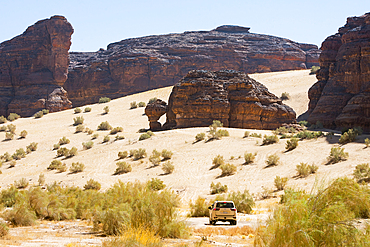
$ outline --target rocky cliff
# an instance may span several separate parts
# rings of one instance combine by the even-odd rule
[[[345,128],[357,126],[361,126],[365,131],[370,131],[370,12],[360,17],[351,17],[347,18],[347,22],[343,27],[339,28],[338,33],[330,36],[323,42],[321,48],[322,52],[319,59],[321,69],[317,73],[318,82],[311,87],[309,91],[309,96],[310,100],[308,114],[309,112],[308,122],[315,123],[318,121],[322,122],[325,127],[332,128]]]
[[[268,91],[264,85],[254,80],[244,73],[231,70],[212,71],[198,70],[190,71],[190,72],[173,87],[167,108],[162,101],[154,102],[146,107],[146,113],[150,122],[150,126],[161,127],[156,123],[152,124],[159,119],[162,114],[167,113],[167,119],[163,129],[174,128],[197,127],[207,126],[211,125],[214,119],[222,122],[225,127],[264,129],[275,129],[286,123],[296,123],[296,115],[293,109],[286,105],[284,105],[280,99]]]
[[[46,108],[52,112],[70,108],[72,104],[67,97],[67,92],[62,88],[67,78],[69,60],[68,53],[71,43],[71,37],[73,29],[69,22],[63,16],[54,16],[49,19],[42,20],[27,28],[24,33],[10,40],[0,44],[0,115],[6,115],[13,111],[23,116],[29,116],[42,109]]]
[[[232,69],[249,73],[300,69],[307,68],[318,64],[319,51],[316,45],[298,43],[287,39],[266,35],[250,33],[249,28],[225,25],[210,31],[185,32],[177,34],[159,35],[128,39],[108,45],[107,51],[102,49],[97,52],[70,52],[70,62],[68,79],[64,85],[74,106],[95,102],[101,97],[105,96],[113,98],[151,89],[173,85],[183,77],[191,70],[200,69],[211,70]]]

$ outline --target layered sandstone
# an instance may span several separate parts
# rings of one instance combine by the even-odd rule
[[[264,85],[254,80],[244,73],[231,70],[212,71],[198,70],[191,71],[174,86],[170,96],[167,108],[167,118],[164,128],[202,127],[211,125],[214,119],[222,122],[225,127],[264,129],[275,129],[283,125],[296,122],[296,115],[293,109],[286,105],[284,105],[280,99],[268,91]],[[146,111],[149,120],[153,117]]]
[[[191,70],[201,69],[212,70],[233,69],[247,73],[291,70],[309,68],[313,65],[318,65],[319,49],[314,45],[298,43],[287,39],[266,35],[251,33],[247,27],[225,25],[210,31],[200,31],[179,33],[175,34],[159,35],[128,39],[108,45],[107,50],[101,49],[96,52],[70,52],[70,63],[68,79],[64,85],[74,106],[97,102],[100,97],[105,97],[115,98],[138,92],[166,86],[172,86],[187,74]]]
[[[24,33],[10,40],[0,44],[0,115],[6,115],[13,111],[23,116],[29,116],[42,109],[48,109],[51,111],[59,111],[65,109],[70,108],[72,104],[67,97],[67,92],[62,88],[67,78],[69,60],[68,53],[71,43],[71,37],[73,29],[69,22],[63,16],[54,16],[49,19],[42,20],[27,28]]]
[[[309,91],[309,96],[310,97],[308,122],[315,123],[318,121],[322,122],[325,127],[332,128],[345,128],[357,126],[361,126],[365,131],[370,131],[370,12],[360,17],[348,17],[346,25],[339,29],[337,33],[328,37],[322,44],[321,48],[322,52],[319,59],[321,69],[317,73],[318,82],[311,87]]]

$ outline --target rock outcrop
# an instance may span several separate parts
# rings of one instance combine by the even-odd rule
[[[70,62],[68,79],[64,85],[74,106],[97,102],[100,97],[107,97],[114,98],[138,92],[166,86],[172,86],[188,73],[188,71],[197,69],[212,70],[233,69],[247,73],[289,70],[309,68],[313,65],[318,65],[318,57],[320,52],[316,45],[298,43],[287,39],[266,35],[251,33],[247,27],[225,25],[210,31],[203,31],[187,32],[175,34],[159,35],[128,39],[108,45],[107,50],[101,49],[96,52],[74,52],[70,53],[71,64]]]
[[[167,103],[160,99],[157,99],[157,100],[153,102],[148,104],[145,109],[145,113],[148,117],[150,123],[149,124],[150,129],[153,130],[160,130],[162,127],[161,123],[157,121],[161,118],[159,117],[163,116],[167,111]]]
[[[326,127],[331,128],[345,128],[357,126],[361,127],[366,131],[370,131],[370,12],[360,17],[348,17],[346,25],[339,29],[337,33],[328,37],[322,44],[321,48],[322,52],[319,59],[321,69],[317,73],[318,82],[311,87],[309,91],[309,96],[310,100],[308,114],[309,114],[308,121],[312,123],[319,121]]]
[[[42,109],[48,109],[51,111],[59,111],[64,109],[71,108],[72,103],[67,99],[67,92],[62,88],[67,78],[69,60],[68,53],[71,43],[71,37],[73,29],[69,22],[63,16],[54,16],[49,19],[42,20],[27,28],[24,33],[10,40],[0,44],[0,115],[6,115],[12,112],[18,113],[22,116],[29,116]]]
[[[212,71],[196,70],[191,71],[173,87],[167,108],[167,119],[163,129],[174,128],[197,127],[202,127],[211,125],[214,119],[222,122],[225,127],[264,129],[275,129],[286,123],[296,123],[296,115],[293,109],[286,105],[284,105],[280,99],[268,91],[264,85],[254,80],[244,73],[231,70]],[[151,123],[151,114],[147,114]]]

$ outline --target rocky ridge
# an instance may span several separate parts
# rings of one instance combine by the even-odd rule
[[[322,44],[321,48],[322,52],[319,59],[321,69],[318,71],[316,76],[318,80],[309,90],[309,96],[310,100],[308,114],[309,114],[308,121],[312,123],[319,121],[326,127],[331,128],[348,128],[358,126],[362,127],[366,131],[370,131],[370,12],[358,17],[348,17],[345,25],[339,29],[337,33],[328,37]]]
[[[288,106],[283,104],[281,100],[273,94],[269,92],[265,86],[251,78],[246,73],[229,70],[214,71],[196,70],[191,71],[175,85],[169,98],[169,102],[167,107],[160,101],[148,105],[145,110],[150,122],[150,127],[155,126],[154,130],[158,130],[160,125],[151,123],[160,118],[163,114],[167,113],[165,123],[162,129],[194,127],[202,127],[211,125],[214,119],[222,122],[224,127],[263,129],[275,129],[285,124],[296,123],[296,115],[293,109]],[[151,109],[159,109],[155,111]]]

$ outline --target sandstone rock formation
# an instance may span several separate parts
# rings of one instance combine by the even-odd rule
[[[167,103],[160,99],[157,99],[157,100],[153,102],[148,104],[145,109],[145,113],[148,117],[150,123],[149,124],[151,130],[159,130],[163,127],[162,126],[160,122],[158,122],[159,118],[167,112]]]
[[[68,100],[66,92],[63,88],[67,76],[69,61],[68,53],[71,43],[71,37],[73,29],[69,22],[63,16],[54,16],[49,19],[42,20],[27,28],[24,33],[10,40],[0,44],[0,115],[6,115],[12,112],[18,113],[22,116],[29,116],[42,109],[48,109],[51,111],[58,111],[72,107],[72,103]]]
[[[211,125],[214,120],[220,120],[225,127],[265,129],[275,129],[286,123],[296,123],[296,115],[293,109],[286,105],[284,105],[280,99],[268,91],[264,85],[254,80],[244,73],[231,70],[212,71],[196,70],[191,71],[175,85],[171,93],[167,109],[167,118],[164,128],[202,127]],[[151,122],[151,115],[147,114]]]
[[[203,31],[187,32],[175,34],[159,35],[128,39],[108,45],[107,50],[100,49],[96,52],[74,52],[70,53],[71,64],[70,62],[68,79],[64,85],[74,106],[97,102],[100,97],[107,97],[114,98],[138,92],[166,86],[172,86],[188,73],[188,71],[198,69],[212,70],[233,69],[247,73],[289,70],[307,68],[318,64],[319,51],[316,45],[298,43],[287,39],[266,35],[250,33],[249,28],[237,26],[225,25],[210,31]]]
[[[332,128],[345,128],[357,126],[361,126],[365,131],[370,131],[370,12],[360,17],[348,17],[345,26],[339,29],[338,33],[328,37],[322,44],[321,48],[322,52],[319,59],[321,68],[317,74],[318,82],[311,87],[309,91],[309,96],[310,100],[308,114],[309,114],[308,121],[315,124],[318,121],[322,122],[325,127]]]

